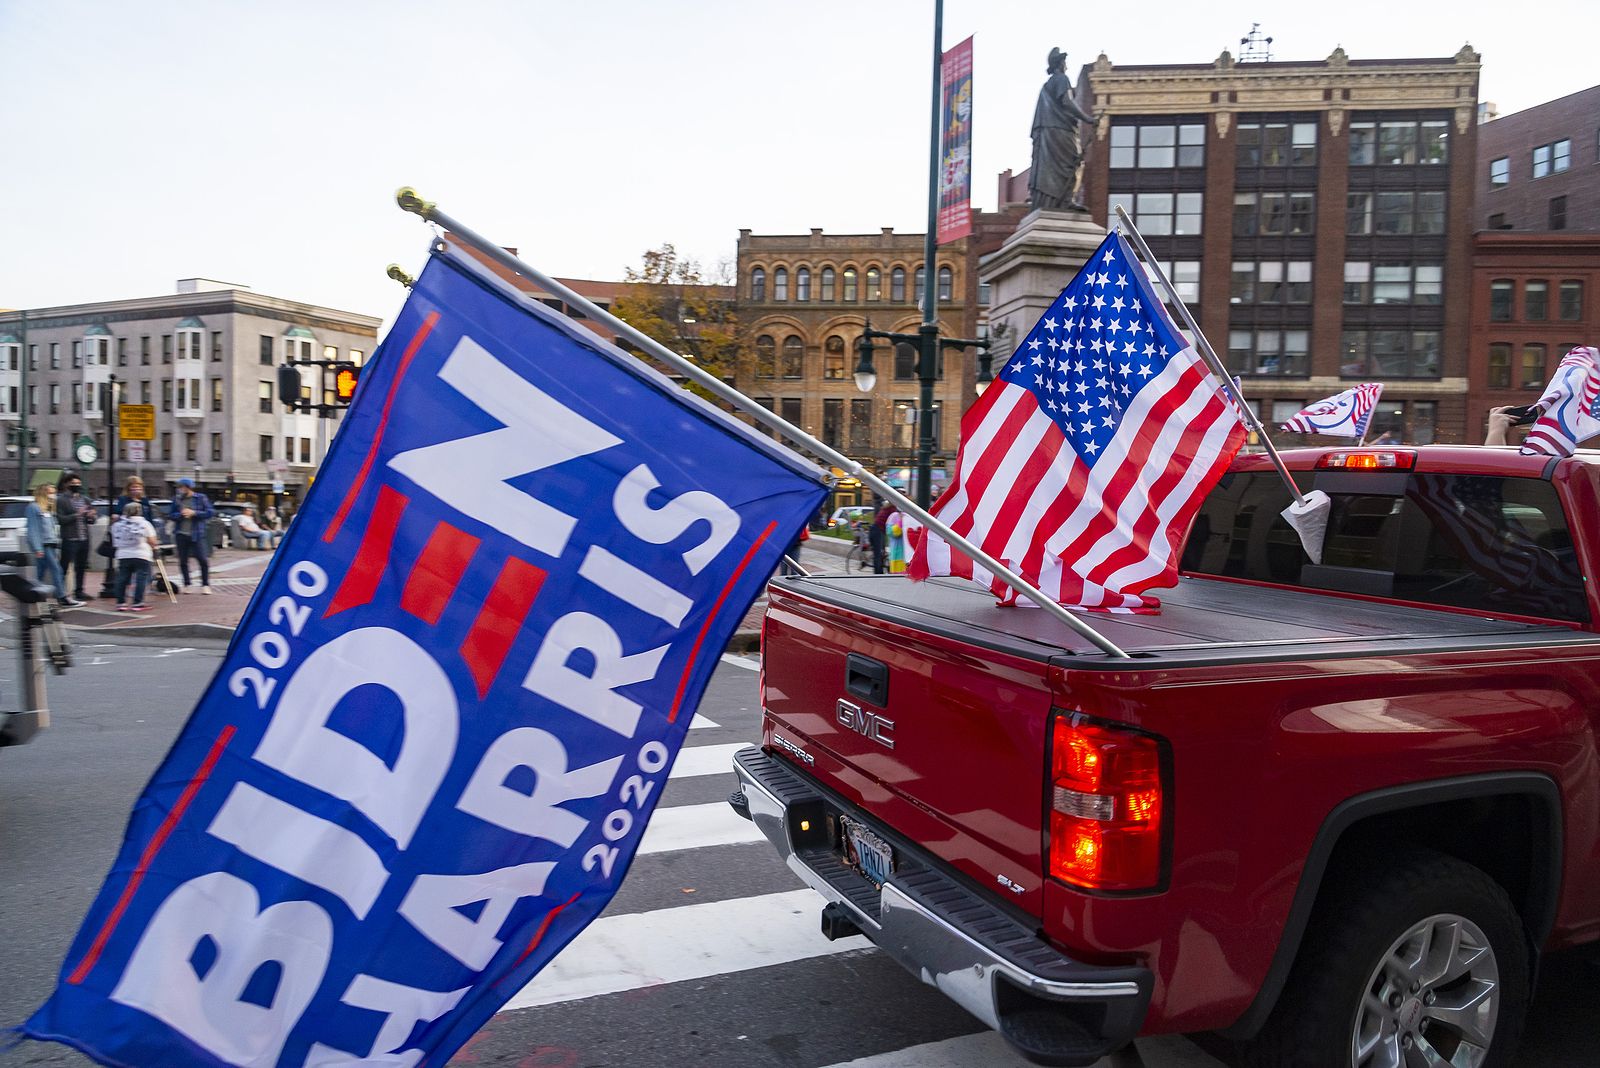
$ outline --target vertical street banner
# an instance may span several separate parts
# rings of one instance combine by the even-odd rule
[[[251,602],[215,679],[135,806],[117,859],[65,959],[55,993],[22,1027],[28,1037],[66,1042],[104,1064],[440,1067],[605,906],[627,871],[720,652],[798,530],[826,494],[820,471],[559,315],[511,291],[476,264],[436,251],[370,368],[321,474]]]
[[[972,58],[973,38],[969,37],[942,55],[942,112],[940,165],[938,189],[937,243],[941,245],[967,236],[971,231],[971,213],[970,206],[971,172],[972,97],[973,85]]]

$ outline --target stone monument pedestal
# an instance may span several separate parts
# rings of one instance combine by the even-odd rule
[[[1011,237],[997,251],[982,258],[979,268],[980,279],[991,284],[991,299],[988,318],[991,335],[1002,322],[1006,328],[1005,343],[997,347],[993,370],[997,375],[1004,362],[999,355],[1013,352],[1106,237],[1107,229],[1094,223],[1087,211],[1035,210],[1024,217]]]

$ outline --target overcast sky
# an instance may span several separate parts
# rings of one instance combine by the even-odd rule
[[[170,293],[174,279],[198,275],[247,284],[264,293],[391,317],[404,293],[383,275],[389,261],[419,268],[429,238],[423,223],[393,206],[393,189],[410,183],[445,210],[554,275],[615,278],[647,248],[669,241],[708,264],[732,257],[739,228],[768,233],[921,230],[925,227],[933,0],[586,0],[232,0],[0,0],[0,191],[4,204],[0,307],[34,307]],[[1278,60],[1322,59],[1338,44],[1354,59],[1452,55],[1467,41],[1483,54],[1482,95],[1509,113],[1595,84],[1593,0],[1549,0],[1526,11],[1474,0],[1448,7],[1357,0],[1287,9],[1282,4],[1149,0],[1135,5],[1033,0],[947,0],[944,47],[975,34],[974,206],[994,208],[996,173],[1028,166],[1031,113],[1050,46],[1065,48],[1071,76],[1103,50],[1117,64],[1210,62],[1263,18]]]

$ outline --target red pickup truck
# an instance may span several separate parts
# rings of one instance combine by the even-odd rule
[[[755,821],[793,870],[826,899],[821,924],[829,937],[861,933],[1042,1064],[1086,1065],[1142,1034],[1218,1031],[1239,1041],[1256,1064],[1310,1068],[1405,1064],[1502,1065],[1513,1055],[1541,953],[1600,939],[1600,590],[1600,452],[1556,461],[1485,447],[1294,450],[1284,456],[1303,488],[1323,489],[1334,501],[1322,563],[1312,564],[1281,517],[1288,493],[1263,456],[1241,456],[1207,499],[1186,540],[1182,578],[1155,616],[1100,616],[1092,622],[1132,659],[1111,658],[1037,609],[997,607],[989,593],[959,580],[823,574],[774,581],[763,629],[763,743],[737,754],[735,808]]]

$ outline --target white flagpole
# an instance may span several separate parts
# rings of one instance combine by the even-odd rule
[[[407,186],[395,194],[399,207],[446,229],[451,235],[503,266],[530,279],[548,293],[581,310],[586,317],[606,323],[607,327],[702,387],[855,478],[936,533],[1000,579],[1111,657],[1129,658],[1129,654],[1009,568],[961,536],[856,461],[796,427],[675,352],[451,218]]]

